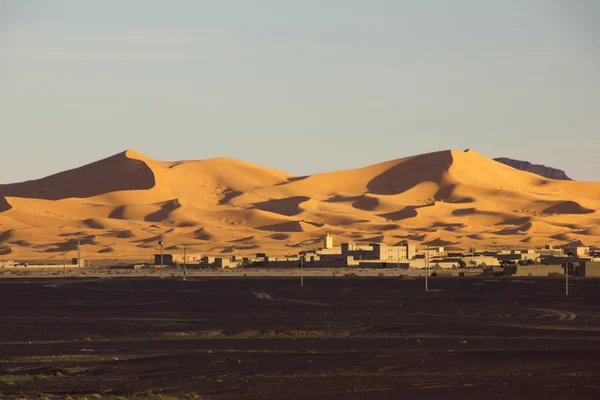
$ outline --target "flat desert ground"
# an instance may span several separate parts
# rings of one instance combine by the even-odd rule
[[[31,259],[60,262],[65,251],[73,258],[78,241],[85,259],[139,258],[148,260],[157,250],[159,237],[163,234],[167,253],[182,253],[184,245],[189,251],[210,255],[295,254],[300,250],[319,248],[326,233],[332,234],[336,244],[346,241],[397,243],[406,240],[413,244],[464,248],[523,247],[570,244],[600,246],[600,182],[556,181],[514,169],[473,151],[448,150],[389,161],[367,167],[305,176],[298,176],[230,158],[169,162],[158,161],[131,150],[110,157],[75,169],[36,180],[0,186],[0,259]]]
[[[0,393],[8,397],[94,398],[311,399],[560,399],[598,398],[600,393],[600,280],[572,278],[569,297],[564,296],[564,280],[552,278],[431,278],[429,292],[423,291],[424,278],[402,279],[391,277],[310,277],[301,288],[297,277],[196,277],[187,281],[171,278],[17,278],[0,280]]]

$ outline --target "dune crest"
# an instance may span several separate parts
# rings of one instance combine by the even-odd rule
[[[6,254],[28,256],[72,250],[78,240],[90,258],[109,253],[111,257],[146,257],[156,250],[161,233],[170,251],[179,252],[185,247],[206,254],[267,252],[277,254],[289,253],[290,249],[315,248],[326,233],[334,233],[337,241],[367,241],[392,243],[402,240],[425,244],[463,247],[561,244],[580,242],[589,245],[600,245],[600,216],[600,183],[551,180],[506,166],[471,150],[446,150],[388,161],[361,168],[297,177],[290,174],[227,157],[169,162],[158,161],[130,149],[99,161],[40,179],[0,186],[0,241]]]
[[[41,179],[6,185],[0,185],[0,196],[43,199],[48,200],[58,200],[68,198],[85,198],[107,193],[123,190],[148,190],[155,186],[155,180],[153,171],[138,153],[128,150],[99,161],[77,168],[49,176]]]

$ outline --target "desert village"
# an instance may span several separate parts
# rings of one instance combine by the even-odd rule
[[[566,267],[570,275],[585,277],[600,277],[600,252],[583,246],[546,247],[535,249],[490,250],[480,250],[472,248],[467,251],[449,250],[439,246],[418,247],[405,241],[395,245],[380,243],[343,242],[335,246],[333,237],[328,233],[323,239],[322,247],[314,250],[305,250],[293,255],[283,256],[273,256],[263,253],[258,253],[253,257],[232,256],[228,257],[207,256],[199,253],[187,252],[185,248],[179,253],[163,252],[153,254],[153,262],[125,264],[107,265],[108,269],[178,268],[189,269],[207,269],[211,270],[245,268],[294,270],[300,268],[327,268],[396,269],[413,275],[446,276],[476,276],[480,275],[509,276],[545,276],[564,275]],[[31,269],[50,268],[85,268],[90,266],[90,262],[85,260],[79,252],[77,257],[72,259],[67,263],[66,255],[63,264],[31,264],[13,261],[0,261],[0,269],[27,268]],[[162,247],[164,243],[161,239],[158,244]]]
[[[481,250],[471,249],[467,252],[446,251],[444,247],[428,247],[420,248],[405,241],[395,245],[380,243],[360,243],[344,242],[335,247],[332,235],[328,234],[323,238],[323,247],[315,250],[302,251],[295,255],[283,257],[271,257],[263,253],[258,253],[255,258],[232,256],[228,258],[203,256],[195,254],[154,254],[154,265],[175,266],[184,266],[190,268],[233,268],[256,267],[278,268],[319,267],[339,268],[344,267],[375,268],[393,268],[405,270],[414,270],[434,276],[497,275],[540,276],[563,275],[566,265],[570,275],[581,276],[600,276],[600,251],[590,251],[589,247],[548,247],[541,249]]]

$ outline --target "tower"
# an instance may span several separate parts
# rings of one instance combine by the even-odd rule
[[[333,237],[328,233],[324,239],[323,249],[329,249],[333,248]]]

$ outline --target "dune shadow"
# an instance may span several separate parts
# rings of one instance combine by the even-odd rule
[[[406,206],[398,211],[382,214],[377,215],[388,220],[395,221],[411,218],[418,217],[418,208],[430,207],[436,204],[434,203],[430,204],[415,206]]]
[[[453,197],[456,186],[455,184],[451,184],[443,187],[438,190],[433,196],[436,201],[443,201],[447,203],[456,204],[471,203],[476,202],[474,198],[468,196],[456,198]]]
[[[78,239],[70,239],[65,242],[59,242],[51,244],[52,248],[46,249],[45,252],[59,252],[76,251],[78,244],[83,245],[97,245],[98,243],[94,240],[94,236],[87,237]]]
[[[135,240],[133,243],[138,243],[147,244],[158,243],[159,242],[161,237],[160,235],[156,235],[148,238]],[[154,245],[151,245],[151,247],[154,247]]]
[[[479,211],[476,208],[472,207],[471,208],[467,208],[454,210],[452,211],[452,215],[457,216],[466,216],[475,214]]]
[[[438,227],[444,230],[451,232],[453,232],[457,230],[465,227],[465,224],[461,223],[447,223],[437,222],[432,225],[433,228]]]
[[[154,173],[150,167],[143,161],[130,158],[124,152],[105,159],[77,168],[52,175],[41,179],[0,186],[0,196],[43,199],[48,200],[58,200],[68,198],[86,198],[112,192],[128,190],[147,190],[152,188],[156,185]]]
[[[241,243],[248,242],[254,240],[255,237],[253,236],[248,236],[243,238],[231,240],[228,242],[233,243]]]
[[[374,197],[369,197],[364,195],[356,196],[346,196],[336,195],[324,201],[332,203],[343,202],[352,202],[352,207],[356,209],[367,211],[374,211],[380,204],[379,200]]]
[[[182,207],[178,199],[174,199],[166,202],[162,204],[160,210],[153,213],[147,215],[144,220],[148,222],[159,222],[163,221],[168,218],[170,213],[176,209]]]
[[[212,239],[213,237],[213,235],[211,234],[203,228],[199,228],[193,232],[194,236],[194,239],[207,241]]]
[[[587,214],[594,213],[595,210],[583,207],[578,203],[574,201],[563,201],[552,205],[544,209],[541,213],[550,215],[555,214],[572,214],[576,215],[581,214]]]
[[[257,209],[282,215],[289,216],[294,216],[299,214],[305,210],[299,207],[300,204],[311,199],[305,196],[295,196],[291,197],[282,199],[269,200],[264,202],[254,203],[253,206]]]
[[[561,241],[568,241],[572,239],[568,234],[564,233],[559,233],[561,234],[558,234],[550,236],[550,238]]]
[[[457,242],[453,242],[441,239],[442,238],[436,238],[436,239],[426,242],[423,243],[424,245],[440,247],[443,247],[452,245],[457,244]]]
[[[1,233],[0,234],[0,243],[8,241],[9,239],[13,237],[14,233],[14,230],[10,229],[12,230],[7,230]]]
[[[257,244],[249,244],[245,245],[235,245],[234,248],[236,250],[251,250],[260,248],[261,247]]]
[[[234,191],[230,189],[227,190],[223,192],[223,197],[219,200],[218,204],[221,205],[229,204],[229,203],[233,198],[241,196],[244,193],[240,191]]]
[[[278,232],[303,232],[303,229],[299,221],[290,221],[288,222],[281,223],[257,227],[256,229],[265,231]]]
[[[384,195],[390,195],[402,193],[424,182],[433,182],[439,184],[442,180],[444,174],[453,163],[452,155],[450,151],[440,151],[410,158],[391,168],[374,178],[366,185],[370,193]]]
[[[275,240],[286,240],[290,238],[290,235],[285,233],[277,233],[269,236],[268,237]]]
[[[115,238],[126,239],[135,237],[135,235],[132,231],[125,229],[123,230],[122,230],[115,232],[114,236]]]
[[[381,231],[389,231],[397,229],[401,227],[397,224],[382,224],[380,225],[374,225],[373,228],[374,228]]]
[[[108,218],[117,219],[124,219],[125,206],[122,205],[117,207],[111,212],[109,213]]]
[[[5,197],[0,195],[0,213],[10,210],[12,207],[8,201]]]
[[[382,243],[384,239],[384,237],[383,235],[379,235],[373,237],[361,239],[361,242],[370,243]]]

